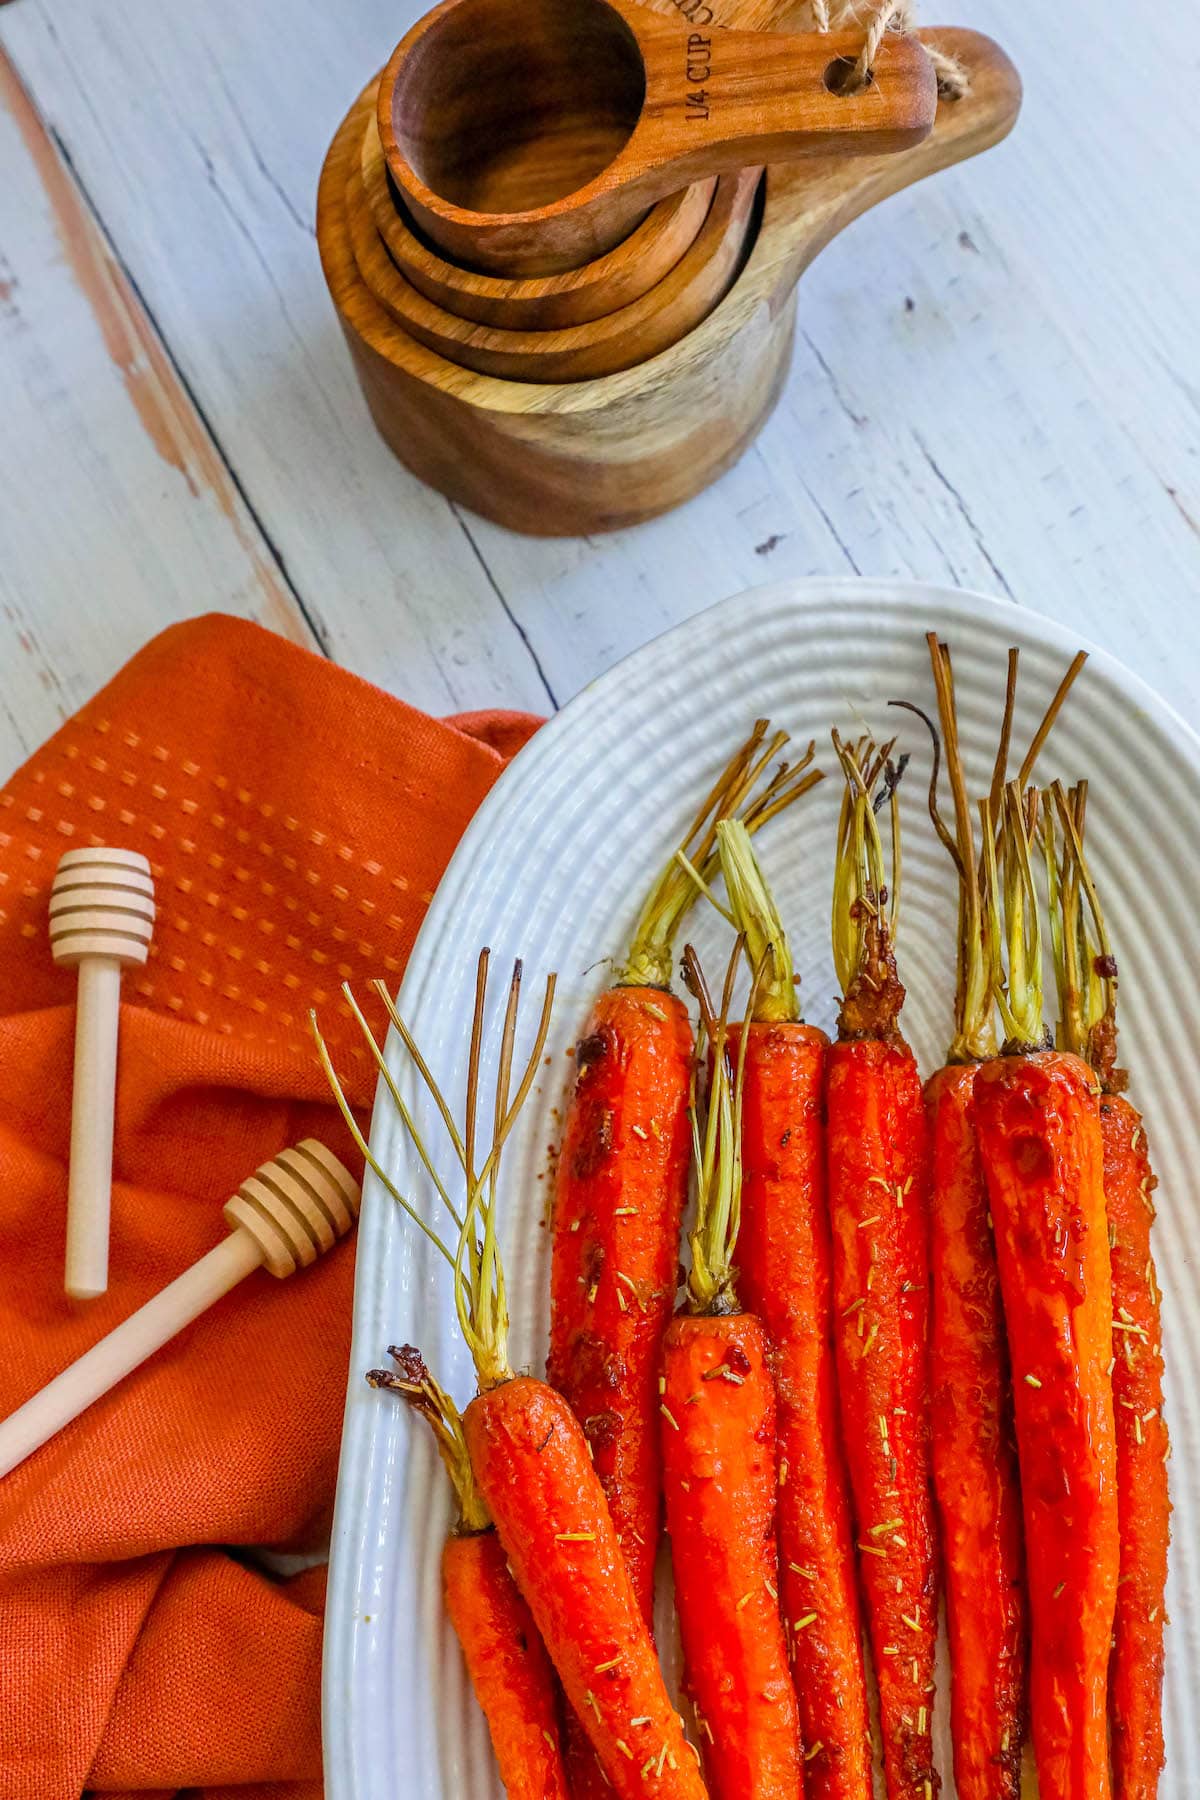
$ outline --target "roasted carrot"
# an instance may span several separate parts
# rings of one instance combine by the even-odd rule
[[[928,1289],[928,1142],[920,1076],[897,1022],[904,998],[893,949],[898,877],[898,823],[891,746],[847,746],[834,734],[847,783],[839,830],[834,902],[834,956],[842,994],[838,1040],[829,1050],[827,1087],[829,1199],[833,1231],[835,1337],[841,1417],[856,1517],[860,1569],[878,1689],[889,1800],[930,1800],[938,1785],[931,1740],[938,1591],[929,1445],[927,1371]],[[890,897],[875,806],[890,802],[893,839],[893,874]]]
[[[1114,1334],[1113,1385],[1120,1561],[1109,1691],[1112,1772],[1116,1800],[1154,1800],[1164,1759],[1162,1715],[1163,1643],[1170,1506],[1167,1477],[1168,1432],[1163,1412],[1163,1371],[1160,1299],[1151,1245],[1155,1181],[1142,1117],[1126,1097],[1127,1073],[1117,1066],[1117,970],[1100,904],[1082,849],[1088,786],[1081,782],[1067,794],[1056,784],[1054,795],[1064,843],[1061,860],[1055,856],[1049,812],[1045,817],[1060,1006],[1059,1044],[1087,1060],[1101,1083],[1100,1118],[1111,1267]]]
[[[1110,1713],[1114,1790],[1118,1800],[1153,1800],[1164,1761],[1162,1709],[1165,1609],[1170,1507],[1166,1465],[1169,1443],[1163,1408],[1163,1368],[1160,1299],[1151,1247],[1154,1178],[1142,1117],[1124,1095],[1112,1091],[1100,1100],[1105,1196],[1109,1224],[1116,1361],[1112,1376],[1116,1434],[1120,1567],[1110,1685]]]
[[[975,1081],[975,1117],[996,1242],[1013,1381],[1032,1626],[1030,1705],[1041,1800],[1107,1800],[1109,1787],[1106,1683],[1118,1571],[1115,1442],[1110,1372],[1113,1340],[1110,1260],[1104,1197],[1103,1156],[1096,1079],[1081,1058],[1047,1048],[1042,1018],[1041,931],[1029,853],[1034,794],[1024,801],[1015,782],[1005,791],[997,876],[990,805],[984,802],[984,853],[990,864],[988,891],[1004,900],[1007,977],[996,993],[1006,1035],[1004,1054],[980,1068]]]
[[[477,1101],[487,996],[487,950],[480,953],[469,1064],[465,1131],[459,1134],[444,1098],[396,1008],[388,1001],[390,1016],[447,1124],[466,1187],[465,1207],[456,1207],[414,1124],[380,1048],[356,1007],[368,1046],[427,1172],[458,1231],[451,1250],[376,1161],[355,1120],[314,1022],[319,1052],[340,1109],[373,1171],[450,1266],[459,1329],[475,1364],[478,1392],[462,1414],[463,1436],[476,1486],[494,1522],[503,1550],[570,1704],[583,1723],[610,1785],[622,1800],[644,1800],[649,1774],[662,1800],[705,1800],[698,1756],[689,1746],[666,1689],[651,1638],[583,1432],[565,1399],[544,1382],[514,1374],[509,1362],[506,1282],[498,1241],[497,1197],[501,1152],[542,1062],[555,982],[549,977],[537,1034],[515,1094],[510,1097],[521,971],[514,966],[499,1053],[491,1150],[480,1167],[475,1154]]]
[[[734,924],[745,938],[751,966],[763,969],[751,1022],[729,1027],[730,1055],[742,1058],[742,1201],[737,1253],[739,1295],[768,1332],[776,1381],[777,1515],[779,1586],[799,1707],[807,1793],[819,1800],[863,1800],[871,1791],[871,1752],[848,1478],[839,1433],[833,1344],[832,1251],[826,1188],[824,1098],[827,1038],[821,1030],[801,1022],[790,948],[777,908],[744,824],[733,819],[718,826],[722,870]]]
[[[530,1377],[506,1377],[480,1393],[463,1415],[467,1440],[479,1485],[494,1515],[507,1556],[557,1668],[567,1698],[584,1727],[610,1784],[617,1795],[642,1798],[652,1776],[654,1793],[693,1800],[705,1793],[697,1758],[668,1695],[581,1428],[563,1397],[547,1385]]]
[[[557,1165],[553,1224],[549,1380],[567,1398],[584,1428],[645,1616],[651,1618],[660,1503],[656,1377],[663,1332],[675,1306],[681,1217],[686,1197],[690,1146],[687,1109],[694,1035],[685,1005],[670,989],[676,934],[698,890],[686,870],[673,857],[647,898],[617,983],[601,995],[575,1052],[576,1074]],[[753,826],[812,783],[811,749],[796,771],[784,769],[753,805],[754,785],[787,738],[760,723],[706,797],[684,840],[683,852],[703,864],[712,854],[716,819],[750,801]]]
[[[701,1003],[703,1034],[712,1059],[706,1117],[700,1118],[693,1088],[693,1125],[697,1210],[684,1308],[670,1324],[663,1343],[660,1411],[663,1449],[663,1483],[688,1692],[695,1705],[711,1792],[721,1800],[801,1800],[803,1767],[797,1706],[780,1608],[775,1527],[775,1396],[766,1335],[760,1320],[740,1309],[734,1286],[734,1258],[741,1204],[740,1123],[743,1072],[730,1069],[728,1015],[738,946],[731,961],[720,1016],[715,1017],[691,950],[684,959],[690,985]]]
[[[941,737],[935,732],[929,807],[936,833],[952,858],[959,886],[954,1032],[945,1066],[925,1084],[931,1140],[931,1430],[951,1663],[951,1730],[955,1784],[960,1800],[1017,1800],[1027,1716],[1028,1626],[1021,1506],[1010,1373],[995,1245],[973,1114],[973,1098],[978,1068],[998,1054],[994,994],[993,911],[986,903],[959,743],[953,672],[949,648],[932,633],[927,636],[937,697]],[[1018,652],[1012,649],[992,781],[993,798],[1004,789],[1016,691]],[[1023,785],[1084,661],[1075,657],[1035,733],[1016,780]],[[937,799],[943,749],[953,804],[954,830],[944,822]]]
[[[1016,1800],[1021,1788],[1021,1760],[1027,1712],[1028,1631],[1021,1505],[1007,1348],[993,1234],[973,1115],[973,1099],[979,1064],[943,1067],[926,1085],[932,1144],[932,1310],[930,1347],[932,1448],[946,1594],[951,1670],[951,1734],[956,1791],[962,1800]]]
[[[1016,1800],[1025,1733],[1029,1625],[1013,1405],[997,1256],[973,1113],[976,1073],[999,1052],[995,1022],[993,917],[977,852],[961,754],[950,649],[931,631],[927,638],[942,736],[934,732],[934,764],[928,798],[934,828],[953,861],[960,889],[953,1035],[945,1066],[925,1084],[932,1150],[930,1372],[930,1418],[950,1649],[950,1717],[955,1785],[962,1800]],[[1070,664],[1025,754],[1015,782],[1023,788],[1086,657],[1081,652]],[[994,806],[1004,787],[1016,694],[1017,651],[1009,650],[1006,693],[989,799]],[[943,821],[937,800],[943,748],[954,807],[954,831]]]
[[[813,745],[794,769],[785,764],[771,781],[763,773],[788,739],[760,721],[703,801],[680,849],[650,888],[616,983],[599,997],[576,1051],[576,1074],[557,1165],[552,1244],[551,1321],[548,1378],[569,1401],[586,1435],[645,1618],[652,1619],[655,1562],[660,1530],[661,1487],[656,1384],[662,1338],[675,1304],[682,1211],[686,1199],[690,1145],[687,1114],[693,1035],[686,1007],[670,990],[676,936],[698,890],[689,870],[697,863],[715,872],[714,835],[717,819],[741,809],[753,830],[821,778],[811,766]],[[593,1759],[581,1753],[578,1731],[568,1722],[568,1767],[577,1800],[599,1793]]]
[[[400,1371],[372,1370],[366,1376],[371,1385],[397,1392],[429,1422],[456,1495],[460,1517],[442,1552],[442,1589],[447,1612],[459,1640],[472,1686],[486,1719],[502,1782],[511,1800],[570,1800],[559,1730],[557,1690],[554,1673],[526,1603],[518,1590],[470,1466],[460,1415],[449,1395],[434,1381],[415,1347],[390,1347]]]

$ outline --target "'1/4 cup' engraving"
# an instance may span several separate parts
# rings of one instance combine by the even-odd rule
[[[703,84],[711,77],[711,38],[694,32],[688,35],[686,73],[688,87],[685,97],[685,117],[689,120],[707,120],[710,115],[708,91]]]

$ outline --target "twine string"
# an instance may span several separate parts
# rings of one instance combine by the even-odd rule
[[[915,0],[878,0],[867,25],[862,50],[846,81],[843,92],[856,92],[869,84],[880,47],[887,31],[906,32],[915,28]],[[969,74],[957,58],[928,43],[924,46],[937,75],[939,96],[948,100],[961,99],[970,92]],[[854,0],[836,0],[832,13],[829,0],[811,0],[813,23],[817,31],[824,32],[854,23],[859,15]]]

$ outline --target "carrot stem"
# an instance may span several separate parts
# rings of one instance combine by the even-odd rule
[[[778,730],[768,738],[769,721],[759,719],[751,735],[730,760],[702,802],[679,847],[651,887],[633,931],[628,953],[617,977],[618,985],[668,988],[671,979],[675,941],[684,918],[695,901],[698,875],[702,884],[710,881],[717,871],[716,830],[720,820],[739,812],[753,833],[822,779],[822,770],[812,767],[816,743],[810,743],[797,765],[783,764],[760,789],[759,784],[768,764],[788,743],[788,733]]]

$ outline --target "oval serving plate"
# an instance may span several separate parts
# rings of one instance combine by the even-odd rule
[[[601,959],[621,949],[647,884],[729,751],[761,713],[789,729],[798,748],[814,736],[829,771],[828,728],[898,730],[914,764],[901,790],[905,833],[899,961],[909,992],[904,1024],[927,1074],[939,1066],[949,1030],[954,951],[952,870],[924,815],[930,744],[918,721],[885,707],[895,697],[935,709],[923,633],[934,628],[952,645],[968,779],[973,792],[985,789],[1010,643],[1023,653],[1014,744],[1024,743],[1078,643],[1062,627],[1010,603],[914,583],[818,580],[759,589],[719,604],[639,650],[579,695],[525,749],[473,820],[435,896],[405,974],[400,1008],[454,1102],[463,1095],[475,952],[493,946],[497,1010],[508,960],[525,957],[527,1033],[545,971],[559,971],[559,995],[544,1074],[506,1153],[503,1199],[514,1365],[542,1369],[548,1327],[548,1160],[571,1067],[566,1056],[608,971]],[[1088,840],[1122,974],[1122,1059],[1133,1071],[1132,1098],[1144,1109],[1160,1181],[1156,1252],[1162,1285],[1174,1517],[1166,1685],[1168,1757],[1164,1794],[1200,1792],[1200,1757],[1188,1694],[1200,1644],[1200,1280],[1200,1210],[1192,1199],[1200,1102],[1196,1015],[1200,953],[1200,740],[1154,693],[1101,650],[1092,652],[1036,773],[1092,779]],[[362,1379],[391,1343],[418,1341],[441,1380],[464,1402],[474,1390],[443,1267],[377,1183],[368,1177],[359,1234],[353,1344],[335,1523],[325,1645],[325,1757],[328,1800],[500,1800],[485,1728],[440,1604],[439,1553],[450,1515],[450,1493],[426,1432]],[[807,1017],[829,1029],[835,1013],[828,919],[838,781],[833,776],[763,832],[761,847],[792,935]],[[381,1164],[424,1209],[434,1205],[387,1103],[376,1107],[371,1144]],[[392,1066],[433,1142],[445,1142],[392,1043]],[[702,953],[719,954],[724,928],[698,908],[691,935]],[[939,1760],[951,1796],[943,1693]]]

